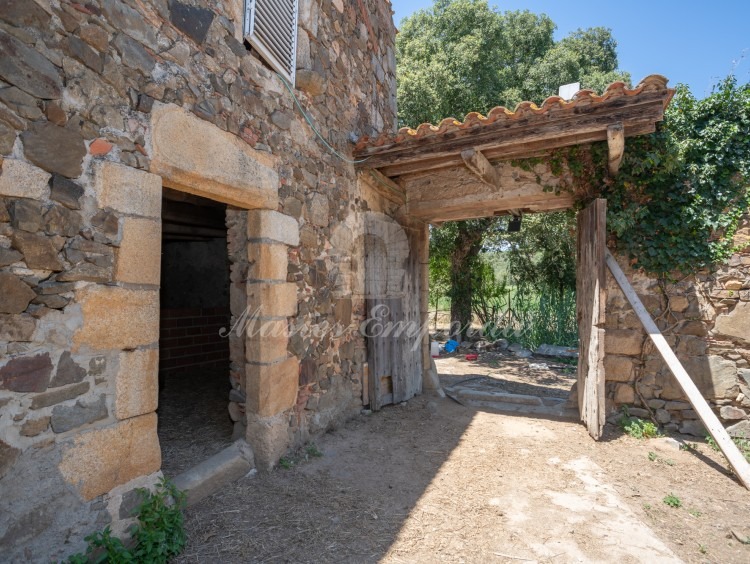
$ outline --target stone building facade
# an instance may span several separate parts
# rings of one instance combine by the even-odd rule
[[[290,88],[243,40],[244,0],[0,0],[0,554],[9,560],[50,560],[81,550],[83,536],[108,524],[121,533],[130,521],[129,503],[136,488],[153,486],[161,474],[161,449],[157,433],[159,367],[182,368],[199,340],[181,343],[187,323],[215,328],[225,323],[212,302],[188,312],[178,303],[166,317],[160,310],[163,255],[180,256],[161,248],[164,232],[180,235],[167,206],[211,201],[220,210],[227,251],[229,328],[244,327],[249,316],[272,331],[226,331],[228,368],[231,392],[226,402],[236,437],[248,440],[259,468],[270,468],[289,450],[370,405],[369,389],[407,399],[422,389],[420,373],[429,350],[402,352],[409,367],[371,389],[365,340],[358,329],[370,300],[405,296],[402,317],[418,321],[426,316],[428,226],[403,214],[404,194],[373,176],[357,173],[349,156],[357,139],[396,132],[394,28],[389,0],[300,0],[295,85]],[[725,420],[747,425],[749,348],[746,315],[749,254],[738,254],[725,269],[686,280],[661,292],[654,282],[630,272],[654,313],[669,330],[682,358],[708,368],[704,390]],[[694,430],[695,417],[651,351],[624,299],[610,288],[606,371],[610,384],[610,408],[627,403],[678,429]],[[365,257],[367,247],[380,249],[384,257]],[[219,346],[214,333],[205,347]],[[520,170],[512,181],[527,182]],[[550,198],[538,185],[539,198]]]
[[[166,189],[225,203],[232,322],[240,321],[246,311],[283,329],[273,334],[229,334],[235,435],[248,437],[258,466],[270,467],[290,448],[361,409],[366,360],[363,338],[355,330],[335,339],[327,328],[355,326],[364,314],[363,271],[359,267],[366,214],[388,212],[390,203],[357,179],[353,164],[331,153],[304,120],[284,82],[243,41],[243,0],[31,0],[0,2],[0,490],[0,553],[11,560],[49,560],[81,549],[83,536],[109,523],[119,532],[128,522],[120,503],[134,488],[153,485],[160,474],[161,456],[157,432],[162,198]],[[389,1],[300,0],[295,95],[325,141],[343,155],[351,154],[351,141],[396,127],[394,29]]]

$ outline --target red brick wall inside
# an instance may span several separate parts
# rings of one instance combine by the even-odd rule
[[[229,330],[230,314],[226,308],[180,308],[176,309],[161,309],[160,342],[160,372],[165,372],[194,367],[199,367],[222,365],[229,366],[229,343],[227,338],[220,335],[221,329]]]

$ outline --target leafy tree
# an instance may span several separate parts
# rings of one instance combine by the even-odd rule
[[[568,211],[529,215],[524,217],[522,231],[514,233],[503,233],[499,243],[507,246],[508,270],[515,284],[522,288],[535,290],[539,293],[551,290],[561,294],[566,290],[574,290],[576,285],[576,266],[575,262],[576,246],[575,230],[576,226],[576,217],[573,209]],[[490,236],[488,241],[492,242],[496,237]]]
[[[479,257],[485,233],[496,223],[492,218],[447,223],[444,227],[431,230],[430,255],[449,266],[449,286],[448,295],[451,300],[451,337],[460,339],[470,325],[472,314],[472,297],[477,278],[477,269],[481,264]]]
[[[461,118],[470,111],[485,113],[498,104],[512,107],[524,100],[541,102],[562,84],[580,81],[583,88],[590,87],[601,90],[606,83],[616,79],[630,80],[628,76],[617,70],[616,44],[609,30],[602,28],[579,30],[558,42],[554,40],[555,23],[546,15],[522,11],[500,12],[490,6],[486,0],[436,0],[431,8],[419,11],[402,21],[396,43],[399,119],[402,124],[416,126],[424,122],[436,123],[447,117]],[[455,326],[468,327],[471,319],[471,303],[474,275],[487,230],[499,230],[503,222],[491,218],[444,224],[440,229],[432,230],[431,250],[449,258],[451,269],[451,318]]]

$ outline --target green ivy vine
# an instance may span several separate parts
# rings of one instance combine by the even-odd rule
[[[731,75],[719,84],[707,98],[698,101],[685,87],[679,87],[656,134],[627,139],[624,158],[617,178],[604,180],[602,195],[608,199],[608,227],[614,237],[618,249],[628,254],[634,267],[659,275],[665,275],[675,271],[687,273],[724,261],[734,252],[733,239],[741,220],[750,206],[750,84],[740,85]]]
[[[678,86],[674,97],[655,133],[627,139],[624,157],[618,174],[614,179],[607,177],[607,146],[604,142],[555,150],[549,157],[510,161],[512,165],[532,173],[536,164],[547,163],[552,173],[563,180],[557,186],[544,186],[538,176],[537,181],[547,191],[574,193],[579,207],[596,197],[607,198],[610,241],[618,250],[627,254],[633,266],[661,277],[680,272],[686,274],[726,260],[734,253],[733,240],[742,218],[750,209],[750,84],[738,85],[736,77],[730,76],[717,85],[708,97],[698,101],[685,86]]]
[[[511,160],[510,164],[527,172],[536,173],[536,182],[542,187],[545,192],[552,192],[558,195],[563,192],[574,194],[578,202],[583,202],[591,199],[600,193],[603,180],[600,164],[602,159],[606,159],[606,146],[596,144],[592,145],[575,146],[555,149],[546,157],[536,157]],[[546,184],[542,182],[541,176],[533,171],[538,164],[544,164],[559,181],[555,184]]]

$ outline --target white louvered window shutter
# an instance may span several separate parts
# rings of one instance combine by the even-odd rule
[[[298,0],[245,0],[245,24],[244,35],[253,48],[257,51],[269,65],[293,85],[295,80],[298,12]]]

